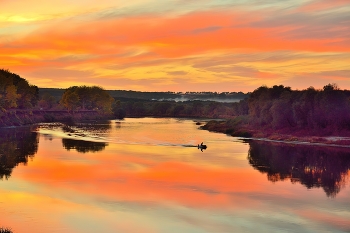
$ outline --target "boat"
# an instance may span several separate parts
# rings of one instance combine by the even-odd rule
[[[203,150],[207,149],[207,145],[203,144],[203,141],[200,145],[199,143],[197,147],[198,147],[199,150],[200,148],[203,153]]]

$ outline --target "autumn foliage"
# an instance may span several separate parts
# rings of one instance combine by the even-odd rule
[[[111,97],[109,93],[102,88],[97,86],[74,86],[67,88],[59,102],[66,107],[70,111],[78,109],[81,110],[97,110],[106,113],[111,112],[113,101],[114,103],[114,98]]]
[[[12,73],[8,70],[0,69],[0,112],[5,111],[11,108],[15,108],[24,109],[31,108],[37,104],[38,98],[38,87],[34,85],[30,85],[25,79],[16,74]]]

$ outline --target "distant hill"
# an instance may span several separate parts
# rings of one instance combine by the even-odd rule
[[[52,88],[39,88],[39,93],[40,99],[43,95],[43,94],[47,93],[54,97],[55,97],[56,100],[60,100],[65,90],[66,89]]]
[[[223,102],[238,102],[241,100],[249,97],[249,93],[237,92],[224,92],[220,93],[216,92],[188,92],[184,93],[180,92],[146,92],[127,90],[107,90],[111,96],[117,99],[125,99],[123,98],[131,99],[152,100],[165,101],[163,100],[176,101],[182,101],[195,100]],[[65,90],[66,89],[52,88],[39,88],[39,94],[41,97],[44,93],[48,93],[56,98],[54,99],[60,100]]]

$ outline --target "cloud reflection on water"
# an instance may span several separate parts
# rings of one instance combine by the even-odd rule
[[[2,183],[1,193],[3,198],[0,208],[4,211],[4,222],[11,224],[17,232],[23,232],[27,229],[43,232],[60,229],[69,232],[107,232],[244,232],[273,231],[312,232],[347,231],[346,219],[349,215],[350,203],[350,192],[347,183],[333,199],[328,199],[323,190],[318,188],[308,189],[299,182],[271,182],[266,177],[266,172],[261,173],[253,169],[249,162],[250,158],[259,163],[261,155],[264,159],[261,164],[253,163],[254,167],[267,167],[272,164],[275,171],[280,173],[290,166],[288,158],[292,159],[296,153],[272,154],[279,149],[273,146],[260,149],[261,154],[253,153],[257,147],[251,144],[248,156],[249,145],[238,142],[228,136],[198,130],[192,121],[152,120],[155,124],[146,124],[147,120],[137,127],[129,127],[128,122],[119,124],[120,128],[113,126],[103,134],[109,139],[108,145],[101,151],[81,153],[75,149],[68,151],[62,147],[62,138],[56,137],[46,141],[42,134],[35,158],[25,167],[18,167],[8,183]],[[189,141],[194,134],[199,142],[204,138],[211,147],[203,153],[196,148],[177,146]],[[114,138],[124,136],[129,142],[136,136],[142,138],[137,144],[117,143]],[[174,146],[154,145],[155,141],[169,141]],[[176,127],[181,133],[183,137],[173,138]],[[299,151],[293,147],[284,148],[284,151]],[[24,224],[13,221],[20,215]],[[332,154],[332,160],[337,160],[339,156]],[[145,144],[141,143],[148,139],[153,143]]]

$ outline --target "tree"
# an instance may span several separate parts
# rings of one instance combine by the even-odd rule
[[[69,110],[67,111],[71,111],[76,109],[79,103],[79,98],[78,94],[71,89],[67,89],[64,93],[60,102],[62,104]]]
[[[6,108],[16,108],[17,106],[17,99],[18,99],[20,95],[17,94],[17,88],[13,85],[8,85],[6,88],[5,105]]]
[[[114,102],[115,101],[113,97],[111,97],[109,93],[102,88],[97,86],[93,86],[91,89],[91,104],[93,108],[96,108],[101,111],[105,113],[112,113],[112,105]]]
[[[292,98],[291,100],[291,95],[287,94],[282,98],[273,101],[273,104],[271,108],[271,114],[273,119],[271,123],[271,124],[274,129],[289,128],[293,127],[295,126],[292,109],[291,106]]]
[[[31,108],[36,105],[38,98],[38,87],[34,85],[29,85],[28,81],[16,74],[12,73],[8,70],[0,69],[0,98],[1,96],[0,104],[0,108],[5,108],[3,109],[11,108],[15,107],[24,109],[25,108]]]
[[[64,93],[60,102],[67,108],[70,110],[75,109],[79,107],[84,110],[86,109],[91,110],[95,109],[101,112],[106,113],[112,113],[112,103],[114,102],[114,98],[111,97],[109,93],[102,88],[97,86],[87,87],[89,86],[72,86],[67,89]]]

